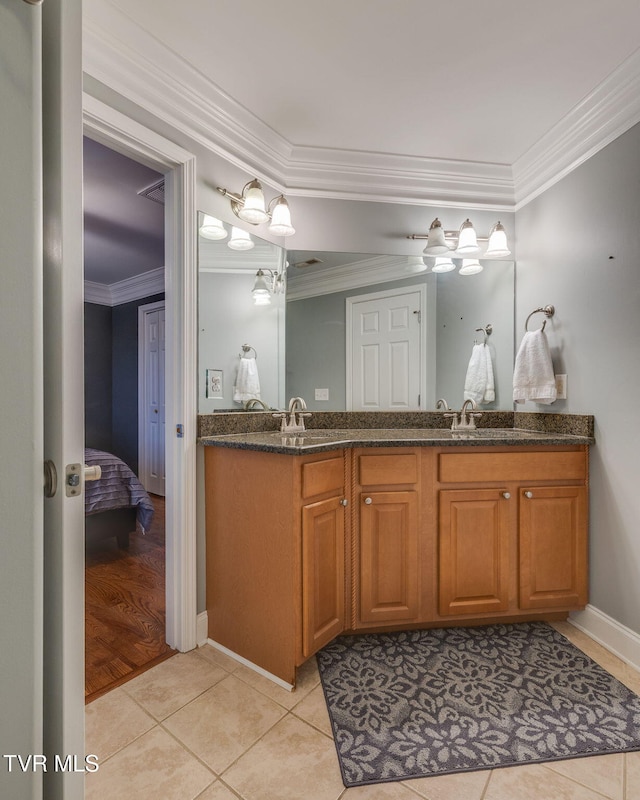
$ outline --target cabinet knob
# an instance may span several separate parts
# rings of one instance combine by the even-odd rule
[[[372,504],[372,499],[371,497],[367,497],[364,499],[364,503],[368,505]]]
[[[502,494],[505,500],[506,499],[510,499],[511,495],[510,492],[503,492]]]
[[[341,505],[346,507],[348,504],[348,500],[345,498],[344,498],[340,500],[340,503]]]
[[[529,491],[525,491],[524,494],[525,497],[529,499],[533,498],[533,492]]]

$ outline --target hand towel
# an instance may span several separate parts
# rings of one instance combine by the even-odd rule
[[[525,333],[516,357],[513,381],[513,398],[515,402],[522,403],[527,400],[542,404],[549,404],[555,402],[557,395],[554,373],[547,336],[541,328]]]
[[[486,344],[476,344],[473,348],[466,375],[463,398],[472,400],[477,404],[489,403],[495,399],[493,368],[490,351]]]
[[[243,403],[250,399],[260,399],[260,385],[256,361],[254,357],[242,357],[239,364],[234,391],[233,398],[234,402]]]

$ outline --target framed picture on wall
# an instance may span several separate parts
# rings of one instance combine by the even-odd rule
[[[206,369],[206,398],[211,399],[223,399],[223,371],[216,369]]]

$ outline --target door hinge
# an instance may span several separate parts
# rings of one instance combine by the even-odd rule
[[[183,424],[177,424],[176,427],[176,434],[177,438],[183,438],[184,436],[184,428]]]

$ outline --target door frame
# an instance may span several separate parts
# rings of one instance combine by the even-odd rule
[[[166,423],[165,455],[166,461],[166,639],[170,646],[183,652],[193,649],[197,645],[196,630],[196,546],[197,328],[196,160],[193,154],[84,92],[83,99],[83,115],[84,131],[87,136],[164,174],[165,178],[165,283],[166,329],[165,373]]]
[[[345,386],[346,406],[347,411],[352,410],[353,400],[353,389],[352,385],[353,371],[353,341],[352,332],[353,306],[358,303],[384,299],[409,293],[418,292],[420,299],[419,317],[420,325],[420,355],[419,359],[420,369],[419,389],[420,393],[420,406],[418,410],[424,410],[429,407],[428,402],[431,381],[430,377],[433,373],[431,352],[428,348],[427,331],[429,319],[427,309],[428,291],[426,283],[421,283],[348,297],[346,299],[346,326],[345,334],[346,350],[345,354],[346,368],[346,382]]]
[[[162,309],[166,311],[165,299],[154,303],[145,304],[138,307],[138,466],[139,478],[147,490],[146,482],[149,478],[149,453],[147,429],[148,418],[146,413],[147,403],[147,347],[148,343],[144,318],[146,314]],[[163,402],[166,391],[166,380],[163,380]]]

